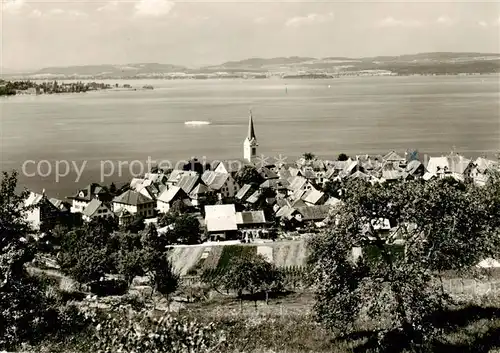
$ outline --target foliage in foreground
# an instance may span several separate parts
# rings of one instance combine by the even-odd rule
[[[338,207],[332,216],[335,223],[327,233],[313,240],[310,262],[312,274],[317,290],[315,309],[318,320],[338,334],[348,334],[355,331],[360,320],[370,318],[379,335],[378,348],[382,349],[387,338],[397,336],[400,344],[412,351],[424,350],[425,345],[432,341],[436,332],[434,324],[429,318],[434,313],[447,307],[452,301],[442,286],[439,273],[450,269],[459,273],[466,271],[483,259],[498,254],[498,242],[500,191],[499,179],[494,179],[484,188],[468,186],[445,179],[424,183],[418,181],[374,186],[358,181],[346,185],[344,203]],[[375,263],[364,258],[353,259],[352,247],[371,248],[376,247],[380,256]],[[404,241],[402,256],[393,256],[388,249],[400,240]],[[388,232],[379,227],[384,218],[397,227],[395,232]]]
[[[137,352],[200,353],[214,352],[219,350],[225,342],[225,337],[222,331],[216,329],[214,323],[202,324],[195,321],[171,316],[153,317],[145,311],[135,312],[118,311],[96,321],[94,349],[98,352]]]

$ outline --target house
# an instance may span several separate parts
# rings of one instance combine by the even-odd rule
[[[103,187],[96,183],[91,183],[85,188],[80,190],[73,196],[68,197],[68,199],[72,200],[72,206],[70,211],[73,213],[81,213],[90,202],[95,198],[105,202],[110,201],[110,196],[108,192]]]
[[[431,174],[435,175],[439,178],[452,177],[459,181],[468,181],[472,179],[471,175],[474,164],[473,165],[472,161],[460,155],[452,152],[449,156],[434,157],[430,157],[426,170]]]
[[[412,160],[407,163],[407,164],[405,168],[405,172],[413,179],[419,179],[423,177],[426,171],[426,170],[423,164],[418,160]]]
[[[225,204],[221,205],[207,205],[204,207],[205,213],[205,223],[207,231],[211,237],[228,239],[233,237],[236,238],[237,228],[238,230],[235,206],[234,204]]]
[[[345,164],[344,169],[338,175],[342,178],[348,178],[352,175],[357,172],[364,172],[364,169],[359,161],[355,160]]]
[[[129,213],[133,215],[138,215],[146,218],[154,216],[156,203],[155,201],[134,190],[128,190],[113,199],[113,212],[119,213],[121,209],[125,210]]]
[[[314,187],[311,182],[302,176],[295,176],[289,180],[289,184],[287,187],[289,194],[290,195],[294,193],[298,190],[310,190]]]
[[[288,181],[280,179],[269,179],[260,184],[259,187],[261,189],[270,189],[278,191],[283,191],[284,194],[286,194],[287,186],[289,185]]]
[[[264,212],[265,211],[260,210],[256,211],[252,211],[236,212],[236,222],[239,229],[261,228],[267,225],[267,223]]]
[[[205,202],[206,196],[210,191],[208,187],[202,183],[198,183],[198,185],[194,187],[191,191],[188,196],[189,196],[191,200],[191,204],[194,206],[198,206]]]
[[[190,171],[178,169],[174,169],[170,174],[166,182],[167,186],[177,185],[177,184],[181,179],[184,175],[189,175],[196,176],[200,175],[195,171]]]
[[[297,214],[295,217],[298,221],[303,222],[320,222],[325,220],[329,215],[330,209],[330,205],[319,205],[317,206],[309,206],[301,207],[297,208]]]
[[[184,190],[178,186],[172,186],[169,188],[164,190],[159,196],[156,201],[157,210],[161,213],[167,213],[170,209],[175,201],[179,201],[183,202],[187,206],[191,206],[190,198]]]
[[[382,173],[381,177],[383,181],[387,181],[390,182],[399,180],[403,178],[403,170],[394,162],[387,161],[389,162],[385,162],[384,166],[382,168]]]
[[[402,157],[399,155],[394,151],[391,151],[384,156],[383,157],[383,161],[386,163],[390,163],[394,165],[396,167],[403,167],[405,166],[407,162],[405,157]]]
[[[115,215],[112,210],[110,206],[103,202],[97,199],[93,199],[82,212],[82,219],[87,222],[89,222],[94,219],[99,218],[113,218]]]
[[[300,198],[304,201],[306,205],[317,205],[322,204],[326,201],[327,197],[324,193],[315,189],[311,189],[311,190],[306,191],[304,195]]]
[[[230,174],[234,177],[237,172],[241,169],[242,169],[244,165],[248,165],[250,164],[246,161],[234,160],[230,161],[221,161],[214,163],[213,167],[213,171],[219,173]]]
[[[277,179],[279,178],[279,175],[272,170],[271,168],[265,166],[263,167],[259,167],[261,168],[257,169],[258,172],[264,180]]]
[[[496,171],[496,172],[500,171],[499,167],[499,163],[496,161],[490,160],[483,157],[478,157],[473,163],[474,165],[471,172],[471,176],[475,184],[479,186],[484,186],[488,179],[491,174]]]
[[[180,187],[186,194],[189,194],[201,180],[199,174],[195,172],[194,172],[183,174],[176,184],[176,186]]]
[[[70,212],[71,204],[68,203],[64,201],[54,198],[50,198],[49,201],[60,210],[60,211],[65,213]]]
[[[32,229],[38,231],[44,231],[51,228],[56,223],[58,218],[61,214],[61,210],[50,201],[42,191],[42,194],[31,192],[30,193],[27,198],[24,202],[24,206],[29,208],[25,215],[26,220],[30,223]]]
[[[205,171],[202,176],[202,181],[209,189],[218,193],[220,198],[234,197],[239,189],[237,184],[231,174],[226,173],[222,173],[211,171]]]

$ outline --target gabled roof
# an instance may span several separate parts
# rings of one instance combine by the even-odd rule
[[[212,164],[212,171],[217,171],[217,172],[233,174],[237,172],[241,169],[246,165],[253,165],[247,161],[238,159],[236,160],[218,161],[214,161]]]
[[[159,196],[157,200],[165,203],[169,203],[175,200],[180,200],[188,198],[187,194],[179,187],[177,186],[173,186],[168,189],[165,189]]]
[[[187,175],[198,175],[198,173],[194,171],[189,171],[178,169],[174,169],[176,170],[172,170],[167,181],[169,183],[175,184],[180,180],[182,176]]]
[[[406,166],[405,170],[408,174],[413,175],[418,172],[419,169],[423,167],[423,164],[418,160],[411,160]]]
[[[356,172],[349,176],[349,179],[359,179],[367,181],[371,178],[370,177],[369,175],[364,173],[360,171],[356,171]]]
[[[230,174],[213,172],[214,171],[205,171],[202,176],[202,180],[210,189],[214,190],[218,190],[222,188],[222,187],[230,177]]]
[[[460,155],[456,154],[451,154],[447,156],[435,157],[430,157],[427,167],[428,171],[433,174],[447,172],[452,173],[463,174],[466,170],[472,163],[472,161]]]
[[[281,179],[287,179],[291,177],[293,177],[292,176],[291,172],[287,169],[283,168],[281,168],[278,170],[278,174]]]
[[[310,189],[312,190],[308,190],[301,198],[304,202],[309,203],[315,205],[324,197],[324,193],[315,189]]]
[[[297,200],[302,198],[302,196],[308,191],[305,189],[297,189],[293,191],[291,195],[289,195],[289,198],[292,200]]]
[[[77,193],[73,196],[67,198],[69,199],[73,199],[85,201],[90,201],[96,196],[106,193],[105,189],[98,184],[96,183],[91,183],[86,187],[77,191]],[[84,194],[82,195],[84,196],[80,196],[80,193]]]
[[[246,202],[250,203],[252,204],[257,202],[260,198],[262,194],[263,193],[259,190],[256,190],[251,196],[247,198]]]
[[[177,183],[176,186],[180,187],[186,194],[189,194],[193,189],[200,179],[200,175],[195,172],[194,174],[191,173],[187,174],[183,174],[180,179]]]
[[[333,178],[335,176],[336,172],[336,171],[332,166],[331,168],[327,170],[324,176],[324,178],[329,180]]]
[[[265,179],[275,179],[279,178],[278,174],[277,174],[273,171],[267,167],[262,167],[257,170],[260,175]]]
[[[39,204],[45,197],[43,194],[39,194],[32,192],[31,191],[27,198],[24,202],[25,206],[35,206]]]
[[[219,232],[226,231],[237,230],[236,213],[234,204],[225,204],[221,205],[205,205],[205,219],[207,230],[210,232]]]
[[[318,206],[309,206],[301,207],[297,208],[297,211],[302,215],[302,219],[303,221],[307,221],[311,220],[314,221],[323,220],[328,217],[330,209],[330,205],[320,205]]]
[[[490,170],[499,170],[499,163],[496,161],[487,159],[483,157],[479,157],[474,161],[475,169],[477,169],[480,173],[484,173]]]
[[[325,205],[334,206],[342,202],[340,199],[334,197],[330,197],[330,199],[329,197],[325,203]]]
[[[402,178],[403,175],[401,170],[395,169],[383,169],[382,172],[382,178],[386,180],[396,180]]]
[[[94,216],[103,203],[97,199],[93,199],[85,208],[82,213],[84,215],[88,217],[90,217]]]
[[[154,202],[153,200],[138,192],[133,190],[128,190],[113,199],[113,202],[123,204],[136,206],[141,204],[145,204],[149,203]]]
[[[383,155],[383,160],[386,161],[402,161],[402,162],[406,161],[406,159],[397,154],[395,151],[391,151],[384,156]]]
[[[301,188],[308,182],[307,179],[301,176],[295,176],[290,180],[290,184],[287,188],[290,190],[294,191],[299,189]]]
[[[288,184],[289,183],[285,180],[277,179],[271,179],[264,181],[259,187],[264,189],[265,188],[270,188],[279,190],[282,189],[286,189]]]
[[[297,211],[296,209],[287,205],[285,205],[278,210],[275,215],[278,218],[284,218],[291,219],[294,213],[298,212]]]
[[[305,202],[301,199],[299,198],[297,199],[290,204],[291,207],[294,208],[302,207],[307,206]]]
[[[69,210],[68,209],[65,202],[61,200],[55,198],[51,198],[49,199],[50,203],[51,203],[60,210],[65,211]]]
[[[203,195],[210,191],[209,190],[207,186],[202,183],[200,183],[195,187],[193,189],[189,195],[191,198],[195,198],[195,199],[202,195]]]
[[[303,176],[307,179],[311,179],[313,180],[317,178],[316,174],[313,170],[309,169],[305,169],[301,172],[303,172]]]
[[[242,225],[261,224],[266,223],[266,221],[264,211],[260,210],[258,211],[252,211],[236,212],[236,223]]]
[[[252,185],[248,184],[245,184],[237,193],[235,196],[236,199],[242,200],[248,197],[249,192],[251,192]]]

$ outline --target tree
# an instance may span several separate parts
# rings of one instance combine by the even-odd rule
[[[269,291],[279,288],[282,282],[281,274],[275,266],[260,255],[254,254],[244,254],[246,255],[236,257],[229,263],[227,271],[223,273],[221,278],[215,278],[215,281],[227,289],[236,291],[237,294],[241,301],[243,292],[248,292],[252,297],[257,292],[262,291],[266,291],[266,304]]]
[[[172,214],[169,225],[173,227],[167,231],[166,236],[168,244],[199,244],[201,235],[200,224],[198,220],[195,216],[188,214]]]
[[[323,188],[323,191],[329,196],[337,198],[341,198],[342,194],[342,182],[337,180],[328,180],[325,184]]]
[[[238,185],[242,186],[246,184],[250,184],[256,186],[260,185],[264,180],[264,179],[254,166],[248,165],[246,165],[238,171],[235,176],[235,180],[238,184]]]
[[[23,204],[28,192],[16,193],[17,183],[17,172],[10,173],[4,173],[0,185],[0,349],[14,350],[21,342],[32,342],[41,338],[48,327],[47,321],[51,302],[44,296],[45,290],[43,284],[35,278],[30,277],[26,270],[26,265],[34,259],[36,245],[31,236],[32,231],[29,224],[24,217],[25,213],[31,209]]]
[[[341,152],[338,156],[337,160],[340,161],[347,161],[349,158],[346,154],[342,153]]]
[[[303,158],[307,161],[311,161],[315,159],[315,155],[314,154],[310,152],[307,152],[303,154]]]
[[[311,255],[309,259],[311,276],[317,288],[315,310],[318,319],[329,328],[337,332],[348,333],[354,331],[355,321],[366,312],[380,328],[379,348],[383,348],[390,336],[397,335],[409,351],[415,351],[431,341],[435,332],[430,315],[446,307],[451,300],[441,285],[440,275],[443,271],[452,270],[459,273],[468,270],[482,259],[496,253],[498,248],[495,226],[492,222],[493,210],[489,201],[478,188],[439,180],[425,183],[418,181],[391,184],[375,185],[359,181],[347,183],[344,203],[337,207],[332,217],[336,224],[324,234],[313,239]],[[388,235],[378,226],[384,218],[396,225],[396,230]],[[352,256],[352,247],[362,247],[364,256],[355,261]],[[394,251],[396,238],[403,239],[403,251],[398,254]],[[376,249],[376,255],[368,259],[367,249]]]
[[[186,212],[188,208],[185,203],[181,200],[177,200],[173,202],[170,211],[174,213],[181,214]]]

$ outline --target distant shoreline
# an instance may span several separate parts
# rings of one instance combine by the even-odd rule
[[[129,76],[117,77],[69,77],[59,76],[43,77],[21,76],[6,78],[3,79],[7,81],[21,80],[38,81],[46,82],[55,80],[66,81],[78,81],[97,80],[101,81],[122,80],[147,80],[180,81],[224,80],[324,80],[363,77],[439,77],[470,76],[500,76],[500,72],[493,72],[489,73],[469,73],[447,74],[366,74],[368,73],[358,74],[328,75],[287,75],[282,77],[278,76],[259,77],[219,76],[202,77],[164,76],[160,77],[156,76],[146,77]],[[125,90],[135,90],[130,88]],[[143,87],[137,89],[143,90]],[[117,88],[111,88],[113,90]]]

